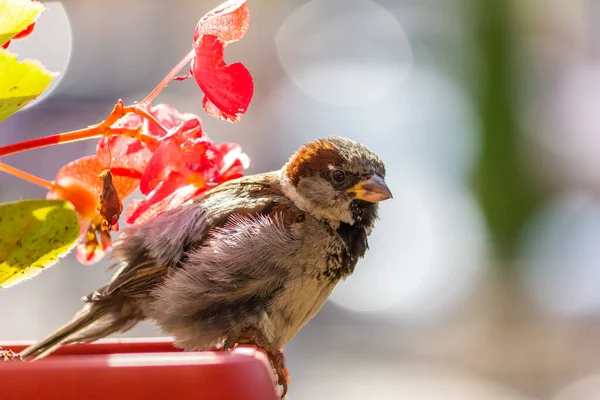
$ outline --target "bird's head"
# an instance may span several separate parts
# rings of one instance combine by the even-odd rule
[[[326,219],[333,225],[337,225],[341,222],[353,225],[358,224],[370,228],[377,217],[377,202],[392,198],[392,194],[384,181],[385,175],[385,166],[379,157],[365,146],[349,139],[340,137],[329,137],[311,142],[301,147],[282,168],[284,180],[284,191],[295,203],[297,207],[320,219]]]

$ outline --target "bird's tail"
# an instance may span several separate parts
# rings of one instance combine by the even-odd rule
[[[99,302],[91,302],[87,304],[75,315],[73,319],[53,333],[35,344],[23,350],[19,355],[25,360],[33,360],[43,358],[57,349],[62,345],[78,342],[91,342],[107,336],[116,332],[123,332],[132,328],[139,320],[131,314],[124,314],[122,311],[122,304],[116,304],[110,301],[101,301]]]

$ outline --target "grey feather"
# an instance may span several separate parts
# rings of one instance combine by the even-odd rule
[[[198,203],[191,203],[166,212],[155,218],[152,222],[126,228],[125,232],[116,243],[113,254],[113,258],[131,260],[131,254],[140,254],[140,250],[144,250],[143,258],[152,260],[155,264],[170,265],[177,263],[188,245],[194,242],[200,242],[206,232],[207,214],[204,207],[199,206]]]
[[[211,231],[204,245],[190,252],[181,268],[177,270],[152,294],[157,299],[149,316],[177,338],[177,345],[187,349],[203,349],[213,347],[240,332],[243,328],[256,324],[268,311],[275,295],[282,290],[285,283],[291,276],[291,265],[286,260],[293,256],[300,241],[282,224],[280,216],[256,215],[247,217],[232,215],[224,226]]]
[[[73,319],[53,333],[20,353],[21,357],[26,360],[33,360],[42,358],[55,350],[62,345],[71,343],[84,342],[91,342],[116,332],[125,332],[131,328],[144,317],[137,314],[135,309],[131,308],[123,310],[120,303],[105,302],[90,303],[85,306],[75,315]]]

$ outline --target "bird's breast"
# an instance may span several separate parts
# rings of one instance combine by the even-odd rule
[[[276,347],[281,348],[298,333],[301,328],[319,311],[330,295],[335,285],[334,283],[317,279],[313,277],[305,276],[305,277],[293,279],[288,282],[280,293],[274,300],[270,309],[269,316],[274,329],[275,335],[273,342]]]
[[[319,311],[330,295],[338,282],[352,273],[359,258],[363,256],[366,249],[366,236],[363,228],[355,229],[349,226],[344,225],[334,232],[329,225],[309,217],[305,222],[298,226],[299,231],[294,233],[303,239],[298,243],[298,248],[294,255],[281,261],[292,274],[272,301],[268,311],[270,328],[265,330],[273,332],[273,343],[280,348],[296,335],[299,330]]]

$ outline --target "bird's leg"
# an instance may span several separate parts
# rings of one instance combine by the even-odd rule
[[[236,343],[235,341],[228,338],[228,339],[224,341],[221,351],[228,352],[235,347]]]
[[[283,399],[287,393],[289,380],[283,354],[280,350],[274,347],[257,328],[248,328],[242,333],[243,341],[239,341],[238,343],[252,344],[264,351],[267,355],[275,371],[277,378],[277,383],[282,386],[282,391],[281,398]]]

